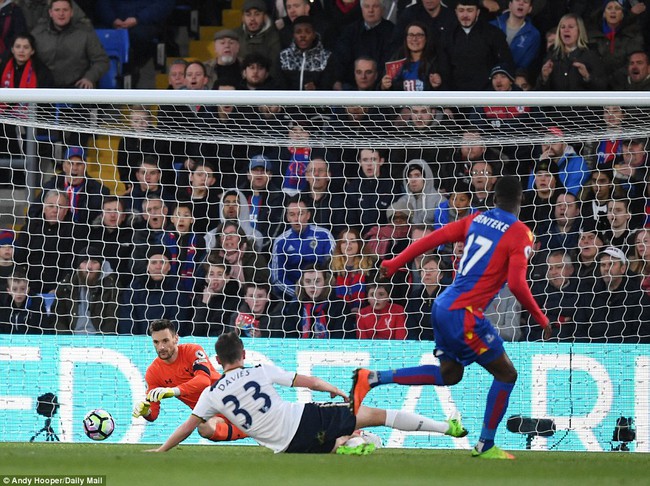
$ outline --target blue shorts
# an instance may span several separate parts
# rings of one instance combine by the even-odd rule
[[[484,317],[482,312],[465,309],[450,310],[434,302],[432,309],[432,324],[434,332],[436,345],[435,356],[441,359],[453,360],[465,366],[475,362],[482,365],[492,362],[504,353],[503,340],[488,319]]]
[[[291,442],[284,452],[291,453],[331,453],[337,439],[342,436],[351,435],[356,428],[356,418],[352,413],[347,403],[306,403],[299,426]]]

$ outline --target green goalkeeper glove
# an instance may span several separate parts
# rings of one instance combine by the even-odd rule
[[[133,417],[141,417],[139,416],[146,417],[150,412],[150,402],[148,401],[142,401],[138,403],[137,403],[134,408],[132,413]]]
[[[180,390],[177,388],[171,388],[159,387],[151,390],[147,393],[146,399],[150,402],[158,402],[163,399],[175,397],[180,395]]]

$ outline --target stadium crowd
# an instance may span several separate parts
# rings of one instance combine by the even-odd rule
[[[180,335],[216,336],[233,328],[250,337],[397,339],[434,339],[429,321],[432,301],[452,281],[463,254],[462,245],[438,248],[397,273],[388,283],[377,278],[378,264],[429,232],[460,218],[493,207],[493,186],[504,173],[518,175],[526,192],[521,217],[536,237],[529,275],[534,297],[552,321],[554,341],[650,343],[650,237],[647,139],[617,139],[571,145],[551,112],[523,107],[480,107],[456,112],[429,106],[407,106],[393,112],[363,107],[300,110],[266,107],[160,105],[155,111],[143,106],[130,106],[129,120],[134,130],[153,125],[174,129],[229,130],[240,125],[257,132],[272,129],[285,134],[292,146],[280,148],[238,144],[167,142],[144,136],[123,138],[118,153],[119,176],[127,191],[115,196],[87,173],[86,146],[68,140],[59,174],[43,184],[41,198],[30,205],[25,228],[0,232],[0,333],[144,334],[153,319],[178,321]],[[548,0],[459,1],[454,6],[426,0],[408,6],[379,0],[270,2],[245,0],[241,28],[216,33],[214,60],[175,61],[169,68],[169,89],[524,90],[650,90],[650,65],[645,51],[647,26],[644,3],[597,2],[598,8]],[[37,21],[31,33],[5,37],[4,87],[94,87],[108,65],[90,25],[129,29],[131,37],[145,44],[134,70],[146,62],[152,38],[161,33],[174,2],[99,0],[88,19],[81,18],[73,1],[54,0]],[[377,131],[426,139],[432,134],[449,133],[463,140],[458,149],[428,146],[385,149],[361,142],[358,149],[314,149],[309,140],[328,132],[361,140]],[[506,340],[541,340],[542,334],[505,286],[485,313]],[[494,147],[483,139],[492,128],[516,131],[533,124],[544,129],[545,143]],[[74,34],[83,55],[67,57],[78,66],[63,65],[55,51],[71,47],[50,39]],[[607,105],[599,115],[602,127],[617,127],[629,116],[625,109]],[[14,138],[5,131],[5,150],[11,151]],[[16,15],[22,2],[8,2]]]

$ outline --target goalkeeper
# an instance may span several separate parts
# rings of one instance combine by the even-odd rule
[[[193,409],[203,391],[221,376],[213,367],[202,347],[195,344],[178,344],[179,337],[174,324],[165,318],[151,322],[149,330],[158,356],[147,369],[145,377],[148,386],[146,398],[134,406],[133,417],[142,417],[151,422],[155,421],[160,413],[160,400],[175,397]],[[201,424],[198,429],[200,436],[215,442],[237,440],[248,436],[218,414]]]

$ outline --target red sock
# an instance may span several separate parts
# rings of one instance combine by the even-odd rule
[[[224,441],[230,441],[242,439],[248,437],[247,435],[236,427],[229,423],[220,422],[216,424],[215,430],[213,435],[208,439],[215,442]]]

